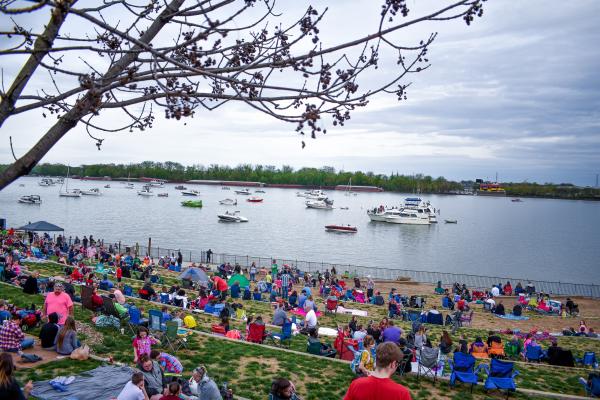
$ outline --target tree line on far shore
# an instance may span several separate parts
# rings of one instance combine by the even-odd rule
[[[352,186],[375,186],[391,192],[420,193],[456,193],[467,189],[476,188],[473,181],[452,182],[442,177],[434,178],[423,174],[409,175],[393,174],[389,175],[366,172],[337,171],[332,167],[326,166],[319,168],[305,168],[295,169],[290,166],[255,165],[241,164],[235,167],[213,164],[209,166],[197,165],[185,166],[176,162],[160,162],[147,161],[135,164],[93,164],[70,168],[70,176],[89,177],[108,177],[118,179],[128,178],[135,179],[143,177],[183,182],[193,180],[249,181],[271,184],[293,184],[316,187],[347,185],[351,181]],[[593,199],[600,200],[600,189],[587,187],[583,188],[568,184],[541,184],[525,182],[521,183],[502,183],[508,196],[563,198],[568,199]],[[32,175],[51,176],[67,176],[67,165],[43,163],[36,166],[31,173]],[[0,165],[0,171],[8,166]]]

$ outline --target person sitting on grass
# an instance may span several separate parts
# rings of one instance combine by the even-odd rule
[[[215,381],[208,376],[206,367],[202,365],[193,370],[192,375],[189,381],[189,387],[192,394],[196,398],[200,400],[222,400],[222,397]]]
[[[134,372],[131,379],[124,387],[115,400],[150,400],[146,392],[144,384],[144,375],[140,372]]]
[[[159,400],[163,394],[163,383],[164,375],[158,363],[150,358],[148,354],[142,354],[139,359],[138,367],[143,375],[144,379],[144,386],[147,394],[150,400]]]
[[[77,338],[77,333],[76,328],[75,321],[72,317],[68,317],[63,327],[59,331],[56,337],[55,344],[57,353],[63,355],[70,355],[73,351],[81,346],[80,342]]]
[[[471,344],[469,352],[476,358],[488,358],[488,348],[487,344],[482,341],[481,337],[476,337],[476,340]]]
[[[402,335],[402,330],[398,327],[396,327],[393,320],[390,320],[386,329],[383,331],[382,335],[382,339],[385,343],[386,342],[398,343]]]
[[[320,350],[320,355],[327,357],[334,358],[337,352],[329,345],[321,342],[318,337],[318,333],[317,329],[313,328],[309,330],[308,346],[318,343],[321,347]]]
[[[362,377],[354,380],[350,385],[344,397],[344,400],[376,400],[383,399],[406,400],[411,400],[411,395],[407,388],[393,381],[391,377],[396,371],[400,362],[403,358],[403,354],[397,345],[393,343],[383,343],[378,346],[376,350],[376,356],[375,369],[366,377]]]
[[[590,394],[595,397],[600,397],[600,373],[596,372],[590,372],[587,381],[584,377],[579,377],[579,382],[585,387],[586,391]]]
[[[55,344],[55,339],[58,333],[60,327],[58,325],[58,314],[54,312],[48,315],[48,322],[42,326],[39,336],[41,343],[41,347],[46,349],[50,349],[54,348]]]
[[[149,335],[148,327],[139,326],[137,334],[132,343],[134,350],[134,363],[136,363],[140,360],[143,355],[150,355],[151,351],[151,346],[156,344],[160,344],[160,341]]]
[[[373,337],[369,335],[365,336],[363,343],[364,348],[361,353],[359,364],[356,369],[357,376],[369,376],[373,372],[375,363],[375,341]]]
[[[271,391],[269,395],[269,400],[299,400],[299,398],[295,392],[296,390],[294,384],[290,381],[284,378],[277,378],[272,382]]]
[[[20,400],[29,398],[29,394],[33,388],[33,384],[32,381],[28,381],[26,385],[21,389],[18,382],[14,377],[14,373],[16,369],[14,365],[12,355],[5,353],[0,353],[0,399],[14,400]]]
[[[21,329],[22,318],[18,312],[12,315],[11,320],[5,320],[0,330],[0,349],[3,351],[17,353],[24,349],[33,347],[34,341],[32,338],[25,338],[25,336]]]
[[[158,363],[162,370],[166,373],[177,374],[181,374],[183,371],[183,367],[181,363],[175,356],[153,349],[150,353],[150,358]]]
[[[283,307],[279,304],[278,303],[275,307],[272,324],[278,326],[283,326],[284,324],[287,320],[287,315]]]
[[[179,383],[177,382],[171,382],[165,390],[165,395],[164,395],[159,399],[162,400],[180,400],[181,387]]]

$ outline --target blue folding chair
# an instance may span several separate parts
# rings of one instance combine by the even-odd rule
[[[459,352],[455,352],[453,359],[449,359],[448,362],[451,369],[450,382],[450,386],[454,387],[457,380],[462,383],[471,384],[471,393],[473,392],[473,388],[478,382],[478,373],[483,364],[481,364],[475,369],[476,359],[472,355]]]
[[[431,313],[427,313],[426,322],[426,323],[439,325],[443,325],[443,317],[441,313],[435,314]]]
[[[163,321],[163,315],[161,311],[159,310],[149,310],[149,321],[148,326],[150,330],[151,331],[162,332],[166,331],[166,326]]]
[[[292,322],[288,320],[283,324],[282,328],[281,333],[271,333],[269,336],[274,345],[278,345],[282,347],[289,347],[291,343],[292,333]],[[284,342],[287,342],[287,346],[285,346]]]
[[[442,307],[446,309],[450,308],[449,307],[449,302],[447,297],[443,297],[442,300]]]
[[[598,364],[595,352],[585,352],[583,358],[577,359],[576,360],[576,361],[584,366],[590,366],[594,368],[598,368]]]
[[[170,300],[169,298],[169,294],[165,293],[161,293],[160,296],[160,302],[164,304],[168,304]]]
[[[596,374],[590,374],[589,380],[592,382],[589,382],[582,378],[580,378],[580,382],[584,387],[587,395],[591,397],[600,397],[600,375]]]
[[[531,361],[540,362],[544,355],[541,346],[536,346],[528,345],[526,351],[525,356],[527,361]]]
[[[142,319],[140,310],[136,307],[134,306],[130,306],[128,312],[129,312],[129,316],[128,325],[133,334],[137,334],[137,329],[139,326],[144,324],[148,322],[148,319],[143,318]]]
[[[124,285],[123,290],[123,294],[126,296],[133,296],[133,289],[132,287],[128,285]]]
[[[515,370],[513,362],[502,361],[497,359],[491,359],[490,367],[486,364],[481,364],[487,375],[484,385],[484,390],[506,390],[506,398],[508,399],[510,392],[516,390],[516,384],[514,378],[519,375],[519,371]]]
[[[256,301],[262,301],[262,294],[259,292],[253,292],[253,300]]]

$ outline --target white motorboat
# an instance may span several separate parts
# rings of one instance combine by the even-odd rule
[[[415,197],[413,198],[405,198],[405,201],[403,209],[413,210],[417,211],[417,213],[421,214],[425,214],[428,216],[430,223],[437,223],[436,209],[432,207],[430,202],[424,202],[421,198]]]
[[[236,194],[245,195],[249,195],[251,194],[249,190],[249,189],[245,188],[247,189],[240,190],[236,190],[235,192]]]
[[[98,188],[92,188],[88,190],[82,190],[81,193],[82,195],[95,196],[101,196],[102,194]]]
[[[164,182],[160,180],[151,180],[148,184],[152,187],[156,187],[160,188],[164,187]]]
[[[401,211],[395,207],[389,208],[380,205],[380,207],[368,210],[367,209],[367,214],[371,221],[380,222],[387,222],[386,219],[389,215],[396,215]]]
[[[266,193],[264,190],[260,189],[256,190],[255,189],[255,193]]]
[[[127,183],[125,187],[127,189],[134,189],[135,187],[133,183]]]
[[[302,197],[304,197],[310,200],[323,200],[327,199],[327,195],[322,191],[320,190],[312,190],[308,192],[304,192]]]
[[[232,212],[226,211],[226,212],[222,214],[218,214],[219,221],[226,222],[248,222],[248,219],[239,215],[239,211],[236,211]]]
[[[389,213],[387,217],[385,218],[385,222],[392,223],[400,224],[417,225],[430,225],[429,216],[423,213],[419,213],[415,210],[408,209],[404,209],[396,213]]]
[[[184,196],[200,196],[200,192],[195,190],[184,190],[180,193]]]
[[[237,205],[237,198],[236,200],[228,198],[227,198],[220,201],[219,200],[219,204],[224,205]]]
[[[111,187],[110,184],[108,184],[103,187],[105,188],[110,188]]]
[[[156,196],[161,197],[168,197],[168,193],[164,192],[166,193],[160,193]]]
[[[22,196],[18,201],[19,203],[28,204],[41,204],[41,199],[39,195],[29,195],[25,196]]]
[[[38,183],[39,186],[45,187],[54,185],[54,182],[49,178],[42,178]]]
[[[141,190],[136,193],[141,196],[146,197],[154,196],[154,194],[155,193],[151,192],[150,187],[149,185],[145,185]]]
[[[186,190],[188,189],[184,186],[182,185],[179,185],[175,186],[175,189],[178,190]]]
[[[61,187],[59,191],[59,197],[66,197],[77,198],[81,197],[81,191],[78,189],[73,189],[69,192],[68,186],[69,180],[69,176],[70,168],[68,167],[66,180],[65,178],[64,182],[65,188],[63,192],[63,186],[61,183]]]
[[[333,200],[330,200],[326,198],[322,200],[307,200],[305,203],[306,207],[308,208],[321,209],[325,209],[330,210],[334,208],[333,205]]]

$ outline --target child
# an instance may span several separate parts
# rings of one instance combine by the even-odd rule
[[[120,266],[121,265],[117,266],[115,274],[116,274],[117,282],[121,282],[122,278],[122,270]]]
[[[143,354],[150,355],[151,351],[151,345],[160,344],[160,341],[149,335],[147,327],[140,326],[138,330],[137,334],[132,343],[134,350],[134,363],[137,363],[140,358]]]
[[[182,314],[182,311],[176,310],[175,312],[174,310],[172,321],[177,323],[177,324],[179,328],[182,327],[183,323],[183,319],[181,318]]]
[[[172,319],[172,317],[167,306],[163,306],[161,310],[163,318],[163,321],[168,321]]]

